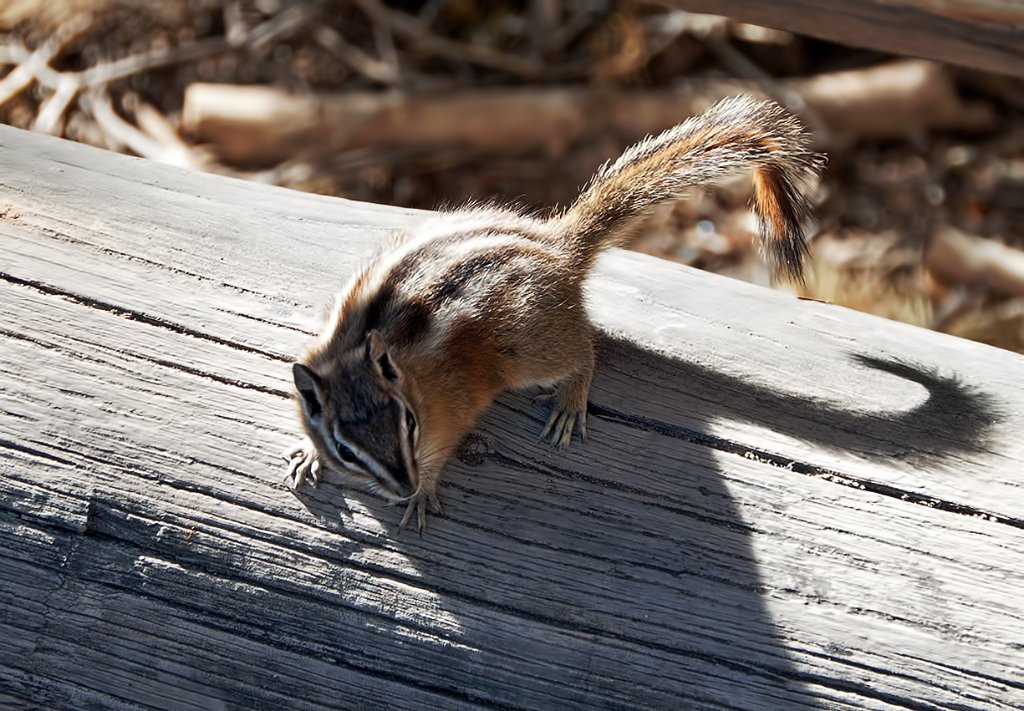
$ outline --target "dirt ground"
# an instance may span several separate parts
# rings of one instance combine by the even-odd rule
[[[686,13],[655,2],[433,0],[429,2],[236,0],[9,0],[0,12],[0,121],[174,164],[367,201],[431,208],[473,200],[512,202],[541,211],[569,202],[596,167],[645,134],[665,128],[729,94],[747,92],[771,97],[798,113],[829,160],[817,193],[810,276],[800,293],[1024,353],[1024,81],[986,73],[856,49],[705,15]],[[654,213],[632,248],[757,283],[769,284],[769,272],[750,244],[756,226],[748,208],[750,181],[741,177]]]

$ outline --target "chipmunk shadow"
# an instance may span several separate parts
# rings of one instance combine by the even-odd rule
[[[431,682],[443,689],[490,703],[521,707],[641,706],[667,708],[715,706],[784,708],[826,706],[845,695],[875,696],[860,674],[841,678],[819,671],[829,665],[797,665],[773,607],[820,603],[816,575],[792,562],[783,602],[777,602],[778,570],[769,582],[762,570],[766,546],[776,545],[770,530],[786,526],[786,509],[801,502],[769,481],[749,481],[780,470],[761,465],[752,473],[728,476],[721,459],[735,454],[712,430],[722,420],[753,423],[821,448],[851,451],[860,457],[930,463],[985,445],[987,434],[1000,419],[992,397],[911,364],[862,355],[851,355],[850,366],[876,378],[890,376],[907,382],[911,406],[888,414],[871,411],[870,403],[845,409],[799,395],[739,381],[735,377],[605,337],[598,344],[598,370],[590,408],[591,439],[562,451],[536,441],[547,413],[523,393],[504,394],[467,438],[447,469],[441,490],[448,512],[431,520],[424,538],[408,533],[387,539],[386,548],[403,555],[414,571],[407,582],[434,595],[444,623],[419,619],[420,635],[408,634],[409,620],[396,616],[376,653],[433,656],[444,650]],[[402,512],[355,494],[394,533]],[[832,647],[816,652],[840,661],[846,651]],[[628,395],[612,376],[630,378]],[[316,506],[329,515],[332,495]],[[334,500],[334,520],[343,504]]]
[[[594,402],[589,411],[594,416],[638,427],[656,427],[669,436],[705,436],[705,443],[715,447],[709,431],[682,427],[670,417],[663,421],[642,415],[645,406],[675,398],[704,406],[701,411],[687,410],[690,422],[708,424],[723,420],[755,424],[826,451],[842,452],[878,463],[895,458],[914,466],[934,466],[955,455],[983,451],[989,447],[994,427],[1003,417],[997,398],[963,382],[957,375],[944,375],[920,364],[851,352],[845,362],[825,364],[815,380],[812,392],[790,392],[716,371],[698,364],[648,353],[632,344],[605,337],[598,348],[612,371],[637,376],[630,379],[629,401],[640,405],[623,411]]]

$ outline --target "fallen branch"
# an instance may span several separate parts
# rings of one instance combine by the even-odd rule
[[[313,148],[319,153],[368,146],[409,146],[420,147],[467,146],[486,151],[510,152],[545,146],[552,150],[596,133],[609,132],[631,139],[666,128],[708,107],[714,100],[738,93],[765,95],[756,82],[715,80],[692,83],[678,90],[658,92],[613,92],[587,88],[496,89],[459,93],[408,95],[391,92],[361,92],[297,96],[272,87],[196,83],[186,89],[182,119],[183,129],[212,148],[224,161],[240,165],[271,165]],[[918,60],[897,62],[863,70],[832,73],[813,78],[780,82],[787,93],[802,97],[807,112],[828,129],[815,135],[818,149],[839,151],[863,139],[901,138],[934,129],[977,131],[992,128],[997,118],[988,104],[962,102],[946,72],[936,64]]]
[[[735,20],[804,34],[843,44],[961,64],[983,70],[1024,77],[1024,45],[1021,41],[1021,29],[1024,24],[1024,12],[1020,3],[1012,0],[829,0],[654,0],[657,5],[728,16]]]
[[[838,148],[851,146],[862,139],[882,139],[916,137],[931,130],[950,130],[974,132],[994,129],[998,124],[998,117],[988,102],[967,102],[961,98],[948,72],[942,65],[922,60],[903,60],[860,70],[829,73],[791,82],[796,92],[802,95],[808,106],[833,133],[829,138],[829,144],[820,147]]]
[[[970,288],[988,288],[1005,295],[1024,296],[1024,251],[1012,248],[993,240],[967,234],[948,226],[934,234],[925,257],[925,265],[942,282],[966,286]]]
[[[391,63],[377,59],[357,46],[350,43],[336,30],[328,26],[322,26],[316,30],[314,37],[319,45],[339,58],[346,66],[367,79],[385,84],[394,84],[399,80],[400,76],[397,66]]]

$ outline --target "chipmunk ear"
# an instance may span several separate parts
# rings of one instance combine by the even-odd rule
[[[368,335],[366,344],[367,354],[371,369],[374,373],[379,374],[392,383],[397,383],[401,378],[401,372],[395,365],[388,352],[387,346],[378,330],[372,330]]]
[[[324,390],[319,376],[308,367],[300,363],[294,363],[292,367],[293,377],[296,389],[300,396],[302,404],[307,416],[311,421],[322,416],[324,401]]]

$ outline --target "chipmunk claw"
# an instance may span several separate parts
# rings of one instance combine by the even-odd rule
[[[406,529],[415,513],[417,520],[417,528],[421,538],[426,527],[427,508],[438,516],[444,512],[436,491],[429,491],[419,490],[407,499],[408,505],[399,526],[399,534]]]
[[[556,405],[550,415],[540,436],[541,440],[550,439],[551,443],[561,448],[567,447],[571,442],[573,431],[578,427],[581,440],[587,440],[586,410],[566,408]]]
[[[322,466],[317,452],[311,442],[305,441],[285,450],[282,455],[289,463],[285,479],[286,483],[292,491],[297,491],[308,478],[313,487],[317,487],[322,480]]]

